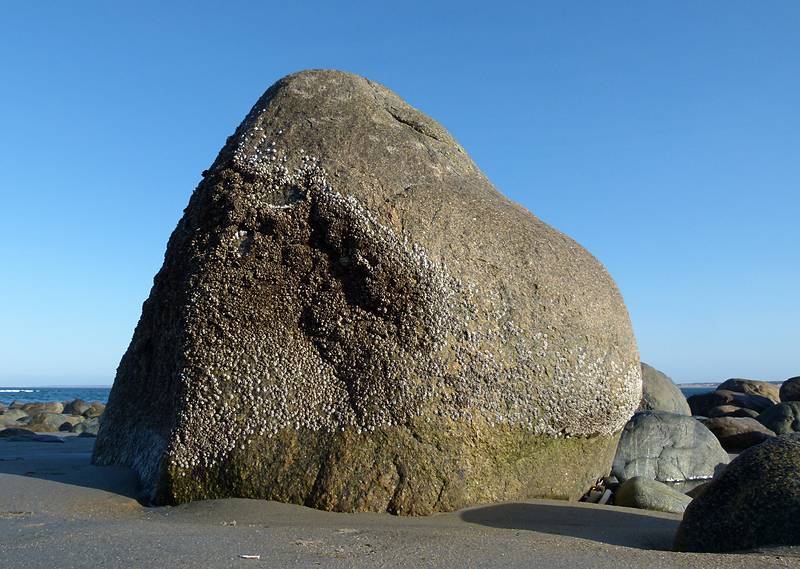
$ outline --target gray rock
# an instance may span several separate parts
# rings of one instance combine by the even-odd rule
[[[765,397],[769,399],[774,403],[780,402],[780,386],[775,384],[764,381],[748,379],[733,378],[727,380],[718,386],[716,390],[726,390],[749,395],[756,395]]]
[[[718,390],[711,393],[707,393],[690,396],[687,400],[693,415],[704,416],[708,416],[711,409],[718,406],[729,405],[744,408],[751,409],[759,413],[775,404],[771,399],[758,395],[749,395],[726,390]]]
[[[691,415],[691,411],[684,395],[668,376],[645,363],[641,362],[642,374],[642,399],[638,410],[662,411],[679,414]]]
[[[612,473],[622,481],[638,476],[662,482],[676,482],[709,479],[730,460],[712,432],[694,418],[681,415],[658,412],[642,412],[635,415],[624,428],[613,464]]]
[[[63,414],[82,415],[87,411],[91,409],[91,406],[86,402],[81,399],[75,399],[64,406]]]
[[[800,431],[800,401],[790,401],[776,405],[760,414],[757,419],[762,424],[779,435],[796,432]]]
[[[577,499],[610,468],[616,436],[641,400],[639,355],[624,302],[604,268],[575,242],[501,195],[443,127],[373,81],[340,72],[310,71],[283,78],[265,93],[204,175],[173,235],[130,345],[119,366],[93,455],[96,464],[125,464],[136,470],[147,493],[158,503],[238,496],[299,503],[321,509],[426,514],[483,502],[545,496]]]
[[[614,496],[614,505],[649,510],[680,514],[684,512],[692,498],[660,482],[636,476],[627,480],[618,487]]]
[[[687,509],[676,536],[675,547],[679,551],[702,552],[725,552],[771,546],[800,545],[800,433],[772,438],[759,445],[749,448],[736,458],[720,476],[711,483],[704,493],[696,498]]]
[[[783,382],[780,388],[780,400],[784,402],[796,401],[800,401],[800,376],[790,378]]]
[[[749,409],[742,408],[730,405],[719,405],[721,406],[714,407],[709,410],[707,414],[709,418],[724,417],[745,417],[756,418],[759,414],[759,412]]]
[[[770,438],[775,436],[774,432],[755,419],[747,417],[715,417],[700,420],[718,439],[723,448],[730,451],[739,451],[761,443]]]

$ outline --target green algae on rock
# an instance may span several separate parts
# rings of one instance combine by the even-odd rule
[[[578,498],[596,478],[608,473],[618,434],[640,401],[641,385],[638,355],[625,304],[603,266],[576,243],[498,193],[443,127],[407,104],[388,89],[360,77],[333,71],[306,71],[281,79],[259,100],[204,175],[173,235],[130,345],[119,367],[93,457],[96,464],[125,464],[135,469],[149,497],[160,504],[229,496],[267,498],[334,510],[426,514],[483,502],[538,497]]]

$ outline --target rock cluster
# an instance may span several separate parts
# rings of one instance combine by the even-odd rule
[[[95,436],[99,429],[100,418],[106,406],[99,402],[88,403],[77,399],[70,402],[25,403],[16,401],[0,413],[0,429],[20,429],[37,433],[67,432]]]
[[[543,496],[576,498],[609,469],[618,433],[641,400],[639,356],[624,303],[605,269],[579,245],[499,194],[446,130],[384,87],[362,78],[334,71],[309,71],[286,77],[266,91],[205,174],[168,244],[166,256],[116,378],[94,454],[95,463],[130,465],[152,500],[159,503],[232,496],[267,498],[334,510],[424,514],[478,503]]]

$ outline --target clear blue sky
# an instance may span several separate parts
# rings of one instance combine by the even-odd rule
[[[162,259],[167,239],[205,168],[260,94],[280,76],[305,68],[340,68],[380,81],[449,128],[498,188],[546,221],[578,240],[606,264],[627,301],[643,358],[678,380],[721,380],[731,376],[783,379],[800,371],[800,1],[553,2],[163,2],[1,1],[3,30],[0,43],[0,384],[110,383]]]

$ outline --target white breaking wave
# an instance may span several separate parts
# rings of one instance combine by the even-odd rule
[[[39,391],[40,390],[28,389],[0,389],[0,393],[34,393]]]

